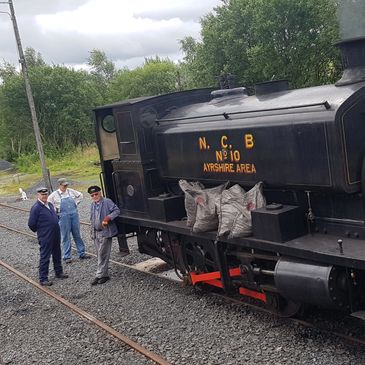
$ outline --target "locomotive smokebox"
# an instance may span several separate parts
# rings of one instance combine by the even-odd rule
[[[335,85],[338,86],[342,86],[364,81],[365,79],[365,37],[359,37],[341,41],[335,44],[341,51],[342,57],[342,61],[344,69],[342,77]]]

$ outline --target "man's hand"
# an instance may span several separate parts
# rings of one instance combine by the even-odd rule
[[[108,226],[110,219],[110,218],[111,217],[107,216],[103,219],[102,224],[103,228],[106,228]]]

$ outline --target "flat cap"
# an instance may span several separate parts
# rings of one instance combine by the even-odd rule
[[[58,184],[61,185],[69,185],[69,181],[68,183],[67,179],[63,178],[59,178],[57,181]]]
[[[48,193],[48,189],[44,187],[40,187],[36,189],[36,192],[39,193]]]
[[[90,186],[87,191],[88,191],[89,195],[90,194],[101,191],[101,188],[99,186],[93,185],[95,186]]]

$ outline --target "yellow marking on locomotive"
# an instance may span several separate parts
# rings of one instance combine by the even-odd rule
[[[252,134],[245,134],[244,136],[245,148],[248,149],[252,149],[254,146],[254,139]]]
[[[228,142],[228,138],[225,134],[220,137],[220,150],[215,150],[215,162],[203,162],[203,171],[206,172],[225,173],[246,174],[256,174],[256,168],[253,163],[241,163],[241,152],[237,149],[233,149],[233,146]],[[245,149],[252,149],[254,146],[254,136],[251,134],[245,134],[243,137]],[[198,144],[201,151],[207,150],[211,149],[207,142],[206,137],[199,137]]]
[[[204,163],[203,166],[203,171],[206,172],[227,173],[235,173],[248,174],[252,174],[256,173],[256,169],[254,164],[248,163],[243,164],[225,163]]]
[[[254,164],[247,163],[245,164],[236,164],[236,172],[239,173],[252,174],[256,173],[256,169]]]
[[[204,163],[204,167],[203,168],[204,172],[217,172],[234,173],[234,164],[232,163]]]
[[[200,150],[204,150],[208,149],[207,142],[205,137],[199,137],[199,148]]]
[[[221,137],[221,147],[223,148],[227,148],[228,146],[227,142],[226,144],[228,137],[224,135]]]
[[[222,161],[223,161],[223,151],[215,151],[216,153],[216,160],[217,162]]]

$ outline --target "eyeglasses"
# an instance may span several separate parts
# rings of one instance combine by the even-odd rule
[[[89,195],[92,197],[94,197],[99,195],[99,192],[96,192]]]

